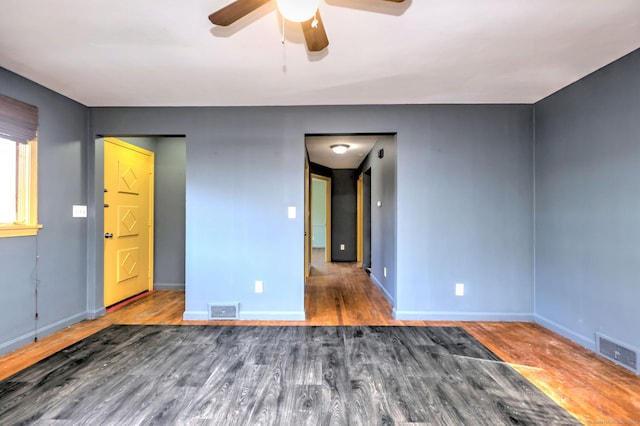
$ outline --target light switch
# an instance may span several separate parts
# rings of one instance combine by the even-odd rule
[[[377,207],[381,207],[382,204],[381,201],[377,201]]]
[[[291,219],[295,219],[296,217],[296,207],[294,206],[289,206],[288,209],[288,218]]]
[[[87,217],[87,206],[85,205],[73,205],[72,212],[72,217]]]

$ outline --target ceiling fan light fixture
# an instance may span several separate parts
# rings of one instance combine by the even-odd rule
[[[320,0],[277,0],[277,5],[278,9],[284,18],[293,22],[303,22],[313,18],[319,6]]]
[[[330,147],[334,153],[339,155],[343,154],[349,149],[349,145],[345,144],[334,144],[336,145],[331,145]]]

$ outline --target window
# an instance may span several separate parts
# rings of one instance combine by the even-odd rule
[[[10,237],[36,235],[38,230],[42,227],[37,220],[37,135],[38,117],[37,108],[0,94],[0,237]]]

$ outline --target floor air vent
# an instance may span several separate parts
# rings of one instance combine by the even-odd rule
[[[598,353],[616,363],[633,371],[638,374],[640,374],[640,370],[638,368],[638,351],[625,346],[621,343],[601,334],[596,333],[597,351]]]
[[[213,320],[224,320],[239,319],[239,303],[233,304],[208,304],[208,319]]]

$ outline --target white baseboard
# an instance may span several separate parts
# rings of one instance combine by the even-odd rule
[[[86,319],[95,319],[103,316],[106,315],[106,308],[103,307],[94,311],[87,311]]]
[[[580,335],[557,323],[542,316],[536,314],[534,317],[534,322],[588,349],[596,353],[595,333],[593,339],[589,339],[584,336]]]
[[[185,290],[185,283],[154,283],[153,288],[155,290]]]
[[[304,311],[244,311],[240,310],[239,315],[241,320],[246,320],[291,321],[303,321],[307,318]]]
[[[490,312],[454,312],[432,311],[403,311],[394,309],[394,316],[396,320],[446,321],[492,321],[515,322],[534,322],[534,317],[532,313],[512,313]]]
[[[394,301],[394,297],[390,294],[388,292],[377,278],[372,272],[369,277],[372,281],[383,293],[392,306],[395,305]]]
[[[239,313],[239,320],[255,320],[278,321],[305,321],[306,316],[304,311],[241,311]],[[194,321],[209,320],[207,311],[185,311],[183,314],[183,320],[188,321]]]
[[[37,331],[37,337],[40,338],[47,336],[88,318],[88,312],[84,312],[63,319],[47,325],[39,327]],[[34,342],[34,338],[36,334],[35,330],[0,344],[0,355],[10,352]]]
[[[206,311],[185,311],[183,314],[183,320],[187,321],[208,320],[208,312]]]

